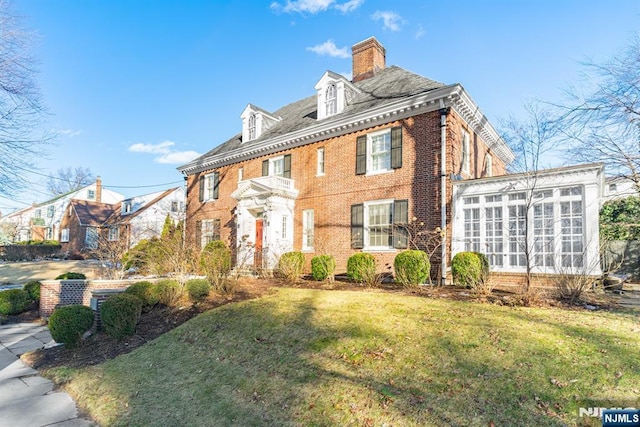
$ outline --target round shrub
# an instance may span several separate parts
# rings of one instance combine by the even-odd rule
[[[108,298],[100,305],[100,311],[102,326],[107,334],[119,340],[127,336],[133,335],[135,331],[135,327],[140,317],[143,304],[139,297],[129,294],[121,293]]]
[[[311,266],[312,276],[314,280],[323,281],[332,278],[335,271],[336,265],[335,258],[331,255],[321,255],[315,256],[311,259]]]
[[[196,302],[200,302],[204,300],[209,294],[211,287],[207,279],[191,279],[186,282],[186,289],[189,297],[191,301]]]
[[[357,253],[348,258],[347,264],[347,274],[350,279],[359,283],[372,284],[374,283],[376,276],[376,265],[375,258],[372,254],[366,253]]]
[[[485,268],[481,256],[476,252],[459,252],[453,257],[451,265],[453,279],[455,284],[467,287],[474,287],[482,283],[486,276],[485,272],[488,272],[488,261],[486,262],[487,267]]]
[[[142,282],[137,282],[128,287],[124,292],[126,294],[133,295],[139,298],[143,303],[143,308],[148,309],[154,307],[159,301],[158,296],[153,290],[153,284],[148,281],[140,281]]]
[[[285,279],[289,282],[293,283],[302,275],[304,267],[305,261],[304,255],[301,252],[294,251],[285,253],[280,258],[276,270],[277,274]]]
[[[81,305],[70,305],[61,307],[55,310],[50,317],[48,323],[48,327],[52,337],[56,342],[61,343],[68,347],[76,347],[80,341],[83,334],[92,327],[94,320],[94,313],[91,308]]]
[[[0,291],[0,314],[5,315],[13,315],[21,313],[27,310],[31,303],[32,302],[27,291],[20,289],[10,289],[8,290]]]
[[[171,279],[162,279],[155,283],[152,288],[152,294],[154,298],[157,298],[158,302],[166,306],[172,306],[176,304],[179,300],[181,295],[179,283],[175,280]]]
[[[67,272],[58,276],[55,280],[82,280],[86,279],[86,275],[82,273],[68,272]]]
[[[409,287],[414,287],[426,282],[429,277],[430,269],[430,264],[428,256],[424,251],[416,250],[407,250],[397,254],[394,260],[394,265],[396,280],[404,286]]]
[[[23,289],[28,293],[31,300],[34,301],[39,301],[40,299],[40,293],[41,283],[38,281],[31,281],[26,284],[25,284]]]

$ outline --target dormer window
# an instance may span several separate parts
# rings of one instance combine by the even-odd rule
[[[336,114],[337,110],[337,90],[335,84],[331,84],[327,87],[325,96],[326,112],[326,116],[330,116]]]
[[[269,113],[251,104],[249,104],[245,109],[241,115],[242,121],[242,142],[246,142],[258,139],[272,126],[282,119],[273,116]]]
[[[256,115],[252,113],[249,117],[248,122],[248,139],[251,140],[256,139]]]

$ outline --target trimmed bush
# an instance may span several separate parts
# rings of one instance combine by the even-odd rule
[[[347,274],[350,279],[359,283],[363,283],[367,285],[373,285],[377,279],[375,258],[372,254],[366,253],[357,253],[348,258],[347,264]]]
[[[159,303],[158,295],[153,291],[153,284],[148,281],[140,281],[142,282],[137,282],[128,287],[124,292],[126,294],[133,295],[139,298],[143,303],[143,308],[148,309],[153,307]]]
[[[186,289],[189,297],[192,302],[200,302],[204,300],[209,294],[211,287],[207,279],[191,279],[186,282]]]
[[[318,256],[314,256],[311,260],[311,266],[312,276],[314,280],[323,281],[328,279],[332,281],[336,266],[335,258],[331,255],[320,255]]]
[[[283,254],[279,260],[276,269],[276,273],[292,284],[302,275],[304,267],[305,261],[304,255],[301,252],[294,251]]]
[[[82,280],[86,279],[86,278],[85,274],[81,273],[70,272],[66,272],[58,276],[55,280]]]
[[[206,276],[215,289],[219,291],[225,289],[225,284],[231,271],[232,261],[231,251],[225,243],[219,239],[208,243],[203,249],[200,256],[200,266],[201,270]]]
[[[41,283],[38,281],[31,281],[26,284],[25,284],[23,289],[28,293],[31,300],[35,302],[40,300],[40,291]]]
[[[70,305],[61,307],[55,310],[49,318],[48,325],[52,338],[58,343],[62,343],[66,346],[71,348],[77,346],[80,341],[83,334],[92,327],[94,320],[94,313],[91,308],[81,305]]]
[[[162,279],[155,283],[152,288],[152,294],[154,298],[157,298],[158,302],[166,306],[171,306],[176,305],[179,300],[181,296],[181,292],[179,283],[175,280],[171,279]]]
[[[20,289],[10,289],[8,290],[0,291],[0,314],[5,315],[12,315],[19,314],[27,310],[31,303],[32,302],[27,291]]]
[[[430,269],[430,264],[428,256],[424,251],[416,250],[408,250],[398,253],[394,260],[394,265],[396,280],[404,286],[407,287],[414,287],[426,282],[429,277]]]
[[[100,306],[100,311],[102,326],[105,332],[109,335],[119,340],[134,334],[136,325],[140,317],[143,303],[141,299],[134,295],[122,293],[107,298]]]
[[[476,252],[459,252],[453,257],[451,266],[454,283],[466,287],[476,287],[484,282],[488,273],[488,261],[485,256]]]

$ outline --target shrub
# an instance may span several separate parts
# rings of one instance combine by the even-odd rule
[[[191,301],[196,302],[200,302],[204,300],[209,294],[211,287],[207,279],[191,279],[186,282],[186,289],[189,297]]]
[[[123,293],[133,295],[140,299],[143,303],[143,308],[148,309],[158,304],[158,296],[153,290],[154,285],[150,282],[146,281],[140,281],[142,282],[137,282],[128,287]]]
[[[407,287],[414,287],[426,282],[429,277],[430,271],[430,264],[428,256],[424,251],[416,250],[408,250],[398,253],[394,260],[394,265],[396,280],[404,286]]]
[[[107,334],[119,340],[127,336],[133,335],[135,331],[135,327],[141,314],[143,304],[142,300],[134,295],[122,293],[107,298],[100,306],[100,311],[102,326]]]
[[[305,261],[304,255],[300,252],[292,251],[283,254],[279,260],[276,269],[276,273],[281,277],[291,283],[293,283],[302,275]]]
[[[155,283],[151,289],[153,297],[157,299],[159,303],[167,306],[171,306],[176,305],[179,300],[181,296],[181,292],[179,284],[176,280],[170,279],[163,279]]]
[[[225,289],[225,283],[231,270],[232,261],[231,256],[231,251],[223,241],[217,240],[208,243],[203,249],[200,256],[200,265],[201,269],[216,290],[220,291]]]
[[[328,279],[331,281],[335,272],[336,264],[334,257],[331,255],[320,255],[312,258],[311,263],[312,276],[314,280],[323,281]]]
[[[372,254],[364,253],[357,253],[348,258],[347,264],[347,274],[350,279],[359,283],[363,283],[370,286],[376,283],[379,277],[376,273],[376,263],[375,258]]]
[[[23,289],[28,293],[31,300],[34,301],[39,301],[40,299],[40,293],[41,283],[38,281],[31,281],[26,284],[25,284]]]
[[[94,313],[91,308],[81,305],[70,305],[61,307],[55,310],[50,317],[48,323],[48,327],[52,337],[56,342],[61,343],[68,347],[76,347],[80,341],[83,334],[92,327],[94,320]]]
[[[81,273],[70,272],[66,272],[58,276],[55,280],[81,280],[86,279],[86,278],[85,274]]]
[[[487,278],[489,267],[488,259],[482,254],[475,252],[460,252],[453,257],[451,265],[453,279],[455,284],[471,288],[475,288],[483,285]]]
[[[32,301],[31,300],[28,292],[22,289],[10,289],[8,290],[0,291],[0,314],[5,315],[12,315],[21,313],[27,310]]]

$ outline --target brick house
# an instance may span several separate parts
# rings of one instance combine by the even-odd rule
[[[303,251],[309,259],[320,252],[335,255],[338,272],[345,271],[348,257],[362,250],[375,254],[380,269],[392,264],[396,254],[409,245],[405,226],[410,222],[423,223],[425,229],[433,230],[439,227],[446,231],[442,248],[435,257],[432,272],[445,271],[451,248],[452,184],[454,180],[504,175],[514,155],[460,83],[445,85],[394,66],[386,67],[384,47],[373,37],[352,46],[353,80],[330,71],[325,72],[314,86],[315,94],[270,113],[250,103],[241,114],[242,131],[202,156],[179,168],[187,180],[186,232],[191,243],[201,246],[214,239],[222,239],[237,249],[237,260],[258,267],[273,267],[281,253],[291,250]]]

